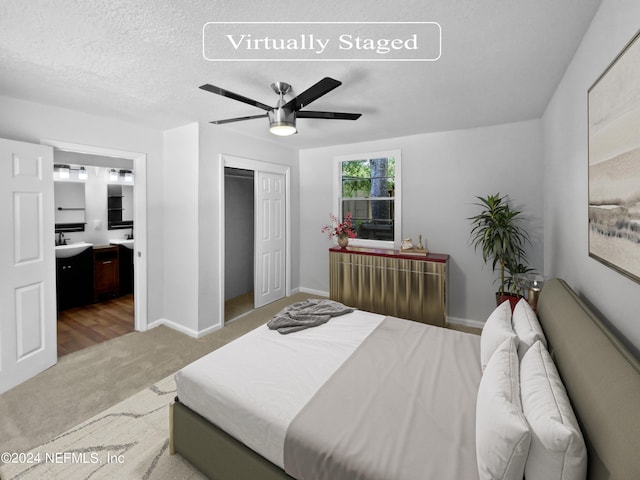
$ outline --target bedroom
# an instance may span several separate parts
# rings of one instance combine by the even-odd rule
[[[25,96],[7,62],[2,61],[1,137],[36,143],[45,138],[132,152],[144,152],[147,157],[147,315],[148,323],[165,322],[193,335],[218,327],[219,310],[218,206],[213,185],[220,184],[215,162],[220,154],[230,154],[291,166],[292,186],[291,288],[315,292],[328,292],[328,263],[323,256],[330,244],[319,232],[332,210],[332,166],[329,160],[333,156],[399,148],[403,151],[404,195],[403,224],[408,236],[424,235],[430,250],[452,255],[450,316],[465,321],[483,321],[492,309],[492,276],[468,246],[468,218],[474,196],[499,191],[511,194],[537,222],[532,264],[545,274],[563,277],[580,292],[636,346],[640,345],[640,330],[636,321],[638,285],[588,257],[586,241],[586,90],[636,31],[638,7],[634,2],[604,2],[599,6],[592,3],[583,17],[582,31],[573,41],[573,50],[568,51],[546,100],[535,114],[470,128],[455,122],[475,105],[470,97],[460,102],[462,111],[446,127],[433,130],[427,124],[429,109],[421,113],[423,119],[397,132],[390,124],[386,141],[354,137],[349,127],[328,127],[331,142],[297,147],[269,141],[258,124],[246,124],[239,130],[221,130],[206,123],[224,110],[220,118],[242,114],[237,105],[194,92],[199,84],[226,78],[211,66],[205,75],[185,88],[186,95],[207,107],[196,125],[189,109],[178,110],[184,121],[167,130],[134,119],[128,112],[127,97],[92,112],[85,109],[96,97],[109,96],[120,64],[110,63],[106,51],[98,47],[94,60],[107,66],[98,83],[84,96],[66,94],[66,76],[53,73],[47,78],[56,87],[53,99]],[[265,101],[273,99],[267,85],[274,80],[287,80],[302,90],[326,74],[321,66],[301,69],[280,66],[262,72],[248,91],[236,86],[237,78],[230,78],[228,88],[248,95],[260,90]],[[375,101],[353,104],[360,68],[341,66],[334,76],[343,82],[328,106],[357,109]],[[236,3],[235,8],[220,6],[226,20],[300,20],[302,15],[279,9],[262,14],[250,13],[249,6]],[[401,10],[378,5],[381,10],[363,20],[405,20],[419,15],[435,21],[436,11],[411,3]],[[312,141],[326,127],[301,125],[297,141]],[[341,17],[362,21],[359,5],[340,5]],[[46,59],[36,56],[45,39],[28,43],[37,62],[46,65]],[[152,58],[147,66],[156,81],[163,75],[155,72],[162,59]],[[213,9],[198,19],[196,38],[203,23],[217,17]],[[530,95],[519,83],[510,87],[520,100]],[[187,146],[177,156],[167,149],[174,140]],[[528,74],[544,76],[539,63],[531,62]],[[76,74],[92,79],[92,61]],[[243,78],[253,78],[255,66],[243,66]],[[384,92],[391,97],[399,93],[394,86],[384,85]],[[329,12],[316,11],[315,17],[333,21]],[[494,76],[510,79],[513,72],[499,71]],[[420,89],[420,78],[412,82],[411,93]],[[194,45],[193,62],[199,61],[199,45]],[[476,25],[472,31],[482,40],[483,29]],[[423,189],[422,179],[438,179]],[[152,97],[154,102],[163,103],[171,99]],[[287,78],[273,78],[280,69]],[[492,106],[492,97],[479,100]],[[582,2],[571,7],[583,11]],[[238,131],[256,134],[250,138]],[[126,59],[127,50],[118,53]]]

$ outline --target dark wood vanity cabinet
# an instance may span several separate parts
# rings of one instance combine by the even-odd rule
[[[119,291],[120,295],[125,295],[133,292],[134,280],[134,265],[133,250],[123,245],[118,245],[119,251]]]
[[[93,300],[93,283],[94,275],[93,250],[89,248],[80,254],[67,258],[56,258],[56,286],[57,306],[58,310],[62,310],[91,303]]]
[[[119,296],[119,251],[118,246],[108,245],[103,246],[93,246],[94,268],[94,279],[93,283],[94,291],[94,301],[98,301]]]

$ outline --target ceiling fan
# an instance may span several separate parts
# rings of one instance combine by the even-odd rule
[[[210,84],[205,84],[198,88],[254,106],[266,111],[262,114],[214,121],[209,123],[216,124],[222,124],[265,117],[269,117],[270,132],[277,135],[284,136],[297,133],[296,124],[296,118],[336,119],[343,120],[356,120],[362,115],[358,113],[343,113],[300,110],[312,102],[341,85],[341,81],[326,77],[286,103],[283,96],[290,91],[291,86],[284,82],[275,82],[270,86],[279,97],[276,107],[271,107],[265,104]]]

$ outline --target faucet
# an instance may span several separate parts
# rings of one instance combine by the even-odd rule
[[[134,239],[134,230],[132,226],[131,231],[131,233],[126,235],[125,234],[125,239],[130,240],[130,239]]]
[[[67,240],[64,236],[63,232],[59,232],[58,236],[58,240],[56,241],[56,245],[65,245],[67,244]]]

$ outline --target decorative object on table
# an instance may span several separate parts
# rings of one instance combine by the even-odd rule
[[[401,248],[399,252],[402,255],[406,255],[425,256],[428,254],[428,250],[424,246],[422,242],[422,235],[419,235],[418,245],[413,246],[411,239],[406,239],[401,242]]]
[[[349,241],[349,237],[345,235],[344,235],[337,237],[337,242],[340,247],[344,249],[345,248],[348,246]]]
[[[639,31],[588,90],[589,159],[588,182],[589,256],[640,283],[640,144],[637,133],[640,129],[640,33]]]
[[[414,248],[412,243],[412,239],[410,238],[408,239],[403,239],[401,242],[401,250],[408,250]]]
[[[514,281],[518,288],[525,292],[527,300],[530,305],[536,312],[539,295],[544,285],[545,279],[543,275],[532,273],[526,273],[522,274],[518,274],[514,275]]]
[[[334,215],[330,214],[332,225],[326,225],[321,229],[322,233],[328,234],[329,238],[337,237],[338,245],[343,249],[347,247],[349,238],[357,238],[357,232],[353,225],[352,213],[349,211],[342,222]]]
[[[509,204],[508,196],[497,194],[484,197],[475,197],[480,201],[473,204],[482,208],[479,214],[468,218],[471,222],[470,240],[476,251],[480,248],[482,252],[483,262],[491,264],[493,272],[498,271],[500,288],[496,294],[496,304],[501,304],[506,298],[510,301],[513,308],[520,297],[517,292],[514,275],[530,273],[534,271],[526,265],[527,259],[525,244],[531,244],[528,233],[521,224],[523,220],[522,212],[511,208]]]

